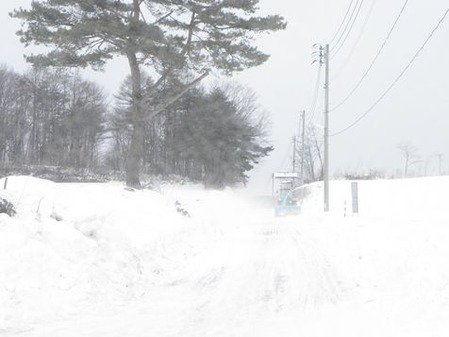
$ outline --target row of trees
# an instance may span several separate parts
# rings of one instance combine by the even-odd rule
[[[4,163],[10,163],[16,165],[30,164],[37,165],[55,165],[77,167],[91,167],[96,165],[98,161],[98,148],[103,130],[103,124],[106,111],[105,97],[101,89],[94,83],[84,80],[75,72],[64,69],[43,69],[31,71],[25,74],[19,74],[11,70],[3,64],[0,68],[0,160]]]
[[[202,181],[209,186],[219,187],[240,182],[246,183],[248,178],[247,174],[259,160],[274,149],[267,144],[265,128],[266,124],[265,116],[260,114],[254,93],[235,84],[220,86],[215,86],[207,91],[201,87],[190,90],[175,102],[165,109],[164,113],[156,116],[143,124],[144,132],[144,161],[150,172],[160,174],[174,174],[198,181]],[[113,142],[113,148],[108,157],[108,162],[116,169],[124,169],[126,165],[126,152],[132,139],[132,90],[129,78],[123,85],[116,101],[114,112],[110,120],[110,126]],[[155,105],[166,96],[164,91],[157,95],[153,95],[151,100],[145,102],[149,105]],[[172,81],[166,90],[171,91],[177,86],[184,86],[178,81]],[[152,81],[147,77],[143,92],[152,87]]]
[[[60,68],[47,68],[19,74],[1,65],[0,70],[0,158],[3,163],[18,165],[52,165],[76,168],[106,168],[122,171],[126,170],[127,156],[133,137],[133,99],[131,78],[125,80],[113,103],[108,105],[101,90],[96,84],[82,79],[76,71]],[[236,85],[221,86],[216,86],[207,91],[201,87],[193,88],[155,117],[142,123],[143,133],[143,143],[142,162],[147,173],[167,175],[174,174],[196,181],[201,181],[214,188],[247,181],[247,174],[258,161],[273,149],[266,142],[264,116],[260,115],[255,96],[252,92]],[[145,76],[143,95],[149,98],[143,102],[142,109],[150,109],[167,95],[163,90],[156,95],[148,96],[146,90],[154,84],[149,76]],[[185,85],[180,81],[173,79],[165,87],[168,92]]]
[[[186,93],[189,88],[196,84],[213,71],[229,74],[262,64],[269,58],[253,44],[255,34],[280,30],[286,27],[284,19],[277,15],[257,16],[258,0],[101,0],[44,0],[31,2],[31,9],[17,9],[10,15],[21,20],[24,28],[18,32],[23,43],[50,46],[54,49],[39,55],[29,55],[27,60],[37,66],[101,67],[114,56],[120,56],[127,59],[130,71],[131,111],[128,120],[130,137],[125,166],[127,185],[133,187],[140,187],[139,175],[144,152],[146,121],[152,120]],[[179,90],[168,92],[166,84],[169,79],[188,75],[193,78]],[[144,67],[154,78],[150,85],[143,80]],[[154,103],[161,92],[165,92],[163,99],[159,99],[158,104],[147,105],[147,100]]]

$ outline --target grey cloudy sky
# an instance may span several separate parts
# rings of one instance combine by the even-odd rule
[[[438,154],[443,154],[443,171],[449,172],[449,86],[447,78],[449,74],[449,16],[441,25],[419,56],[391,91],[360,123],[343,133],[330,139],[330,173],[362,171],[372,169],[385,170],[390,173],[402,168],[403,160],[397,146],[403,142],[408,142],[416,147],[429,173],[438,173]],[[311,65],[312,44],[317,43],[325,44],[332,38],[340,24],[351,1],[347,0],[260,0],[260,6],[263,12],[281,14],[288,22],[287,30],[259,37],[258,43],[263,50],[272,56],[265,65],[234,75],[234,79],[255,90],[264,109],[269,111],[272,124],[271,137],[276,149],[270,158],[265,159],[253,173],[253,183],[268,189],[272,171],[290,170],[290,153],[293,134],[297,133],[299,122],[299,112],[304,109],[310,122],[318,126],[322,125],[323,94],[321,89],[317,108],[312,121],[309,112],[312,101],[318,65]],[[362,114],[382,95],[413,57],[449,7],[447,0],[410,0],[396,28],[372,69],[353,96],[344,105],[330,113],[330,134],[338,132],[353,122]],[[405,1],[401,0],[364,0],[357,21],[341,50],[331,59],[330,106],[334,106],[347,96],[366,70],[388,34]],[[26,68],[22,55],[25,51],[14,34],[20,23],[8,17],[7,13],[17,6],[29,6],[30,0],[0,1],[0,12],[2,20],[0,62],[10,65],[19,72]],[[128,71],[125,60],[115,60],[107,67],[105,73],[90,73],[89,77],[96,80],[110,92],[114,92]]]

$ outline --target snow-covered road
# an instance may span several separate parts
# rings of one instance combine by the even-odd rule
[[[170,262],[170,266],[155,285],[149,285],[145,295],[116,309],[112,308],[108,314],[102,312],[97,315],[70,317],[58,322],[35,327],[34,331],[27,331],[27,336],[127,336],[254,336],[267,335],[267,330],[273,329],[271,336],[281,327],[280,322],[287,317],[299,316],[321,305],[338,302],[342,292],[337,276],[319,246],[306,233],[302,233],[297,218],[274,219],[271,210],[257,209],[255,213],[236,214],[236,218],[244,222],[222,223],[219,218],[230,220],[229,215],[224,218],[215,213],[214,229],[210,231],[208,239],[194,238],[188,233],[185,241],[180,242],[177,249],[184,251]],[[192,242],[196,243],[195,247],[191,246]]]
[[[166,187],[161,194],[149,191],[130,192],[115,184],[56,185],[36,180],[17,178],[17,192],[21,205],[17,219],[0,216],[0,335],[35,337],[138,337],[142,336],[177,337],[211,336],[215,337],[372,336],[447,336],[449,332],[449,265],[446,260],[449,255],[449,217],[442,206],[449,190],[449,179],[405,181],[365,182],[361,188],[361,215],[347,217],[343,206],[350,188],[349,182],[333,182],[333,190],[334,212],[326,215],[320,212],[321,191],[316,185],[304,202],[302,215],[275,219],[272,209],[251,203],[232,191],[217,192],[188,187]],[[176,212],[175,200],[192,215],[189,219]],[[14,179],[8,196],[14,201]],[[421,207],[407,210],[410,204]],[[385,202],[385,190],[390,201]]]
[[[267,328],[264,322],[301,313],[322,303],[335,303],[340,295],[338,280],[327,260],[316,245],[301,234],[296,223],[287,223],[281,224],[276,220],[252,223],[232,228],[225,232],[200,254],[193,259],[175,283],[179,290],[181,302],[187,304],[178,317],[171,317],[167,322],[167,327],[174,326],[175,330],[169,336],[259,336]]]

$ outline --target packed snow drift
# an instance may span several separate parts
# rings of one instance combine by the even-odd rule
[[[358,214],[352,212],[351,181],[333,181],[330,185],[330,213],[323,214],[322,187],[319,183],[303,187],[301,215],[275,218],[273,208],[249,198],[243,198],[238,190],[212,191],[196,186],[162,186],[158,191],[126,189],[121,183],[75,183],[59,184],[30,177],[14,177],[0,179],[0,196],[14,205],[17,214],[12,217],[0,213],[0,336],[42,336],[142,337],[209,336],[445,336],[449,335],[449,214],[449,177],[364,181],[358,181]]]

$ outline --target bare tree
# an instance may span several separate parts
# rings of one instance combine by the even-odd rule
[[[139,177],[144,151],[145,121],[152,119],[181,97],[189,88],[194,86],[212,71],[230,74],[263,64],[269,56],[261,52],[253,43],[255,34],[285,29],[286,24],[283,18],[277,15],[257,16],[258,0],[254,1],[132,0],[123,1],[107,0],[48,0],[31,2],[31,9],[27,10],[21,8],[12,12],[11,16],[22,20],[23,24],[18,34],[25,45],[44,45],[52,48],[48,52],[38,55],[30,55],[25,59],[35,65],[49,65],[102,68],[106,62],[116,56],[127,57],[131,78],[132,100],[131,129],[132,135],[126,159],[126,182],[129,187],[141,187]],[[160,106],[145,112],[142,79],[142,71],[145,66],[157,79],[153,85],[154,92],[160,91],[160,86],[170,77],[180,73],[190,73],[195,79],[182,91],[169,95]]]
[[[77,74],[73,74],[67,69],[40,69],[36,68],[24,75],[18,74],[4,66],[0,66],[0,161],[5,164],[14,165],[28,164],[37,165],[59,165],[80,168],[91,167],[96,164],[99,142],[102,131],[103,116],[107,108],[101,89],[93,83],[82,80]]]
[[[301,158],[301,156],[304,156],[304,182],[306,183],[316,181],[322,178],[323,168],[323,146],[322,141],[319,140],[317,136],[316,130],[313,126],[309,126],[311,127],[306,128],[304,142],[305,140],[304,149],[304,154],[301,146],[297,146],[297,158]]]
[[[409,172],[409,168],[413,165],[418,163],[421,162],[421,161],[417,153],[418,152],[417,148],[410,143],[408,142],[401,142],[403,143],[399,144],[398,148],[401,152],[403,157],[404,157],[404,166],[403,177],[407,179]]]

